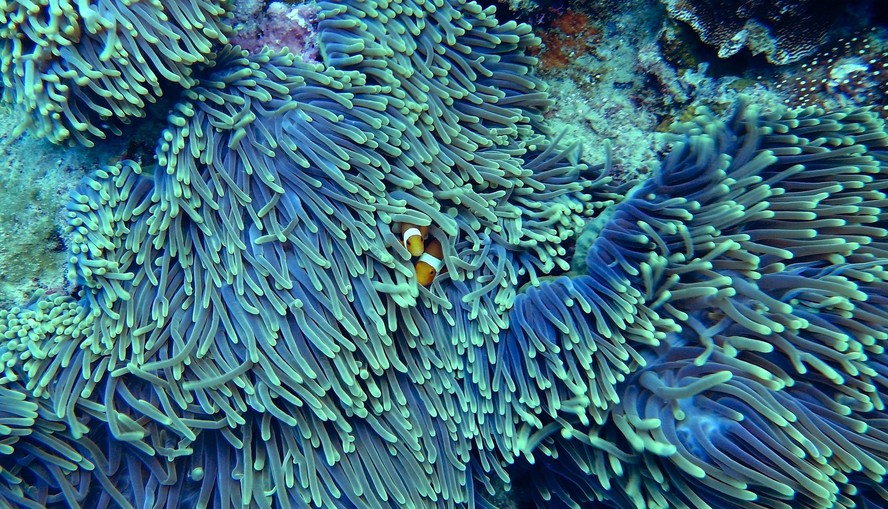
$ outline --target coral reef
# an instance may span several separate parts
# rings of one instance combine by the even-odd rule
[[[253,53],[258,53],[265,47],[275,50],[287,49],[307,61],[317,61],[316,26],[317,6],[312,3],[306,3],[294,5],[275,1],[268,4],[263,11],[259,2],[252,9],[242,13],[238,8],[234,12],[237,33],[230,38],[231,44],[235,44]]]
[[[607,159],[609,175],[620,181],[630,181],[645,177],[658,166],[661,146],[655,141],[654,130],[665,115],[672,112],[674,100],[670,93],[648,86],[654,65],[652,59],[642,58],[654,44],[658,28],[664,21],[662,10],[656,0],[633,0],[625,2],[602,2],[575,8],[549,9],[544,25],[535,25],[543,41],[539,54],[538,72],[547,82],[554,105],[546,114],[546,120],[554,132],[565,132],[565,141],[581,145],[583,162],[597,162]]]
[[[94,139],[120,132],[117,123],[144,116],[146,105],[161,96],[165,85],[174,83],[187,88],[195,82],[190,78],[192,65],[208,62],[214,44],[226,42],[225,27],[219,20],[226,14],[225,3],[214,0],[197,0],[185,3],[165,0],[99,0],[95,2],[0,0],[0,66],[3,82],[3,100],[13,104],[30,114],[28,125],[32,133],[58,143],[70,140],[91,146]]]
[[[753,0],[662,0],[672,18],[689,24],[697,33],[702,41],[716,48],[720,58],[730,57],[745,47],[755,54],[763,53],[770,62],[776,64],[788,64],[812,54],[826,38],[832,21],[836,14],[834,4],[823,0],[779,0],[775,1]]]
[[[556,17],[540,35],[543,41],[539,56],[541,69],[550,72],[564,69],[587,53],[594,46],[601,42],[601,29],[592,22],[588,14],[568,8],[564,13]]]
[[[63,211],[69,193],[86,174],[98,165],[107,164],[119,156],[122,147],[118,144],[110,143],[92,149],[64,150],[41,139],[13,136],[23,121],[24,113],[15,111],[9,106],[2,105],[0,109],[0,206],[0,308],[24,302],[38,289],[56,292],[63,291],[68,286],[65,279],[66,265],[69,256],[62,231],[66,223]]]
[[[858,106],[873,106],[884,118],[888,118],[888,46],[884,28],[874,28],[839,40],[826,50],[818,53],[805,60],[797,67],[782,70],[775,81],[774,89],[784,95],[784,103],[793,107],[816,106],[830,108]]]
[[[544,115],[552,102],[528,52],[540,43],[527,24],[497,22],[491,9],[466,0],[320,1],[316,28],[319,62],[304,62],[290,51],[226,46],[195,74],[171,111],[152,163],[126,159],[99,168],[79,183],[66,206],[71,293],[37,293],[28,304],[0,311],[0,500],[16,507],[490,507],[518,479],[533,479],[522,490],[540,506],[723,508],[848,508],[888,501],[882,483],[888,471],[888,415],[885,410],[888,328],[888,197],[888,135],[878,114],[863,108],[760,111],[740,104],[726,120],[705,109],[670,127],[670,156],[618,205],[605,168],[580,164],[578,149],[549,134]]]

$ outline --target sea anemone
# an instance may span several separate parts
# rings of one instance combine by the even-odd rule
[[[308,507],[458,506],[480,502],[522,468],[534,472],[539,497],[575,505],[594,499],[621,507],[852,507],[855,501],[878,499],[886,469],[883,348],[886,341],[884,175],[886,136],[881,122],[868,110],[759,112],[741,106],[726,123],[708,112],[674,128],[673,149],[660,172],[595,222],[589,219],[612,198],[606,179],[577,161],[577,152],[547,137],[541,114],[550,103],[524,51],[538,42],[526,25],[496,23],[491,11],[470,2],[404,2],[323,2],[319,18],[320,64],[305,63],[288,53],[223,48],[171,111],[152,166],[126,161],[98,170],[75,189],[68,209],[73,295],[40,295],[29,305],[0,314],[2,388],[11,409],[0,439],[17,453],[0,457],[3,470],[18,475],[2,487],[23,504],[86,506]],[[422,228],[443,264],[430,280],[417,281],[417,254],[402,242],[405,224]],[[27,448],[20,437],[49,428],[52,453]],[[590,246],[573,243],[583,228],[598,232]]]
[[[690,123],[675,126],[674,147],[661,172],[616,206],[616,211],[589,250],[589,274],[595,278],[602,266],[622,268],[631,287],[639,289],[659,343],[643,350],[636,369],[615,386],[610,410],[596,426],[563,414],[528,436],[527,445],[540,447],[548,481],[541,483],[543,499],[554,497],[570,504],[602,499],[621,507],[855,507],[860,493],[871,499],[885,494],[879,487],[888,469],[888,422],[884,418],[884,351],[888,322],[885,306],[886,223],[884,214],[888,136],[876,114],[864,109],[828,113],[815,109],[763,113],[741,106],[727,123],[704,111]],[[601,252],[612,253],[612,238],[630,239],[610,264],[600,264]]]
[[[472,454],[483,457],[489,470],[500,462],[497,446],[510,450],[515,418],[529,413],[525,401],[494,402],[495,346],[520,287],[542,285],[543,278],[569,270],[567,245],[599,204],[591,194],[606,182],[576,161],[576,153],[542,135],[542,111],[550,104],[540,82],[528,74],[534,61],[523,50],[538,42],[526,25],[497,25],[491,14],[470,3],[433,5],[404,2],[373,8],[368,4],[321,4],[319,38],[324,64],[304,64],[287,52],[248,54],[235,47],[223,49],[171,112],[153,169],[128,161],[98,171],[76,188],[68,209],[72,244],[71,277],[78,285],[77,297],[42,300],[9,316],[10,335],[28,337],[26,353],[17,351],[20,342],[8,341],[7,379],[20,380],[78,435],[98,444],[88,457],[105,467],[91,473],[106,491],[78,490],[75,475],[45,480],[32,496],[39,505],[65,492],[67,503],[127,505],[146,498],[174,506],[196,498],[201,505],[451,505],[472,500]],[[428,227],[428,236],[441,245],[446,266],[427,287],[416,280],[413,257],[398,236],[402,223]],[[57,307],[66,311],[63,319],[45,316]],[[119,462],[121,447],[131,460]]]
[[[91,147],[95,138],[104,139],[109,133],[120,134],[119,123],[145,116],[146,103],[152,103],[163,94],[163,87],[173,83],[187,88],[196,82],[191,77],[193,66],[209,62],[215,43],[226,43],[228,29],[221,22],[226,13],[227,3],[210,0],[183,2],[160,0],[99,0],[95,2],[0,0],[0,71],[3,81],[3,99],[28,113],[28,120],[21,128],[30,127],[32,134],[60,143],[69,139]]]

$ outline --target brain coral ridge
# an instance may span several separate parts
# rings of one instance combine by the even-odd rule
[[[613,206],[613,188],[570,149],[547,137],[541,116],[550,103],[526,50],[539,42],[526,25],[495,22],[492,10],[467,1],[321,2],[318,38],[323,64],[304,63],[285,51],[249,56],[234,46],[221,49],[172,110],[152,166],[126,161],[98,170],[77,187],[67,208],[75,295],[39,295],[29,305],[0,312],[0,501],[20,507],[490,507],[498,485],[529,471],[539,505],[579,506],[602,501],[616,507],[856,507],[888,498],[881,486],[888,464],[884,343],[888,340],[885,190],[888,137],[880,120],[867,110],[761,112],[743,106],[726,122],[703,110],[693,121],[675,126],[672,152],[657,175]],[[442,247],[444,267],[428,287],[417,283],[412,256],[399,237],[401,224],[423,226]],[[606,205],[611,207],[602,227],[590,219]]]

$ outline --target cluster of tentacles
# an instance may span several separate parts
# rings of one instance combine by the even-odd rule
[[[68,207],[74,296],[39,296],[28,306],[0,312],[0,500],[20,507],[450,507],[491,504],[497,489],[529,470],[536,497],[573,506],[599,501],[619,507],[861,507],[868,500],[888,500],[880,483],[888,470],[888,425],[884,405],[888,326],[884,194],[888,139],[880,122],[868,111],[758,113],[741,107],[727,124],[707,113],[676,129],[673,149],[660,172],[595,222],[591,217],[612,199],[606,180],[577,162],[576,152],[546,138],[541,115],[550,102],[524,51],[537,42],[526,25],[502,24],[472,2],[322,2],[318,37],[324,64],[304,64],[286,52],[249,56],[232,47],[221,50],[173,110],[151,167],[127,161],[99,170],[77,188]],[[410,254],[397,233],[401,223],[423,226],[441,244],[447,269],[427,287],[417,283]],[[570,245],[584,229],[595,234],[583,263],[569,267]]]
[[[882,483],[888,467],[888,430],[884,347],[888,339],[886,209],[888,136],[876,114],[865,110],[830,113],[814,110],[762,114],[742,106],[726,124],[707,111],[689,123],[675,126],[674,147],[660,172],[619,204],[590,248],[585,275],[541,286],[520,297],[512,314],[513,329],[523,345],[531,336],[535,359],[560,359],[540,370],[537,363],[521,367],[540,381],[529,392],[567,371],[570,391],[548,396],[548,401],[571,401],[539,429],[526,427],[526,449],[539,449],[544,499],[552,497],[574,504],[603,499],[621,507],[725,507],[810,508],[883,506],[888,498]],[[596,316],[589,324],[558,302],[569,292],[583,294]],[[572,375],[594,365],[595,379]],[[531,299],[548,304],[543,314]]]
[[[3,86],[0,97],[25,114],[21,128],[29,128],[32,134],[59,143],[93,145],[95,139],[104,139],[110,134],[121,135],[120,124],[145,116],[149,103],[155,103],[172,84],[186,88],[196,83],[191,74],[197,65],[208,63],[215,44],[227,42],[228,27],[223,23],[231,4],[224,0],[193,0],[186,2],[163,0],[0,0],[0,76]]]

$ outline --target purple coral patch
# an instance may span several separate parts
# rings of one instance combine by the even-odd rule
[[[307,61],[317,61],[317,6],[312,3],[293,4],[273,1],[263,8],[262,2],[254,3],[244,2],[253,5],[254,10],[247,9],[244,13],[236,12],[239,22],[238,33],[231,41],[252,53],[257,53],[265,46],[276,51],[285,48]]]

